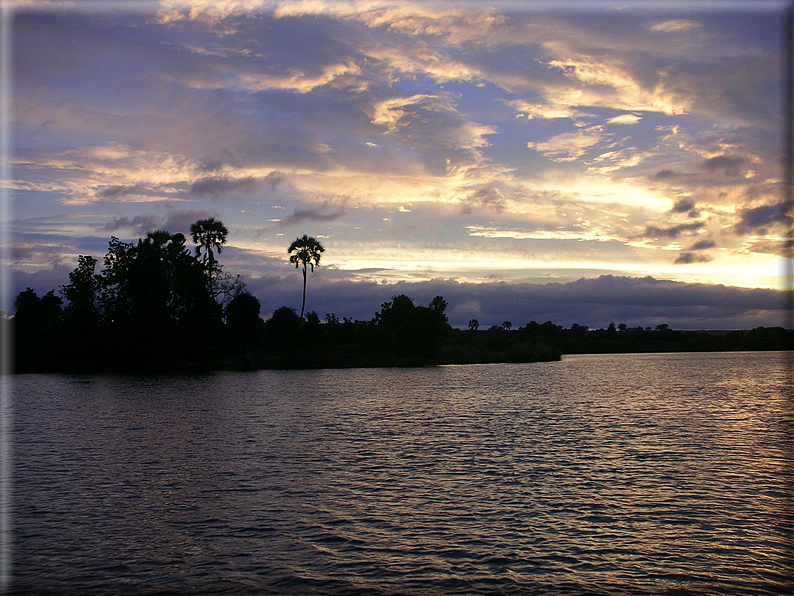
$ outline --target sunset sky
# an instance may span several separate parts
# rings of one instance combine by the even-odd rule
[[[300,309],[301,277],[287,262],[286,248],[296,235],[315,235],[327,248],[320,267],[309,279],[307,309],[368,320],[390,296],[404,292],[423,304],[439,293],[449,300],[451,324],[543,321],[604,327],[611,321],[637,325],[667,323],[676,328],[732,328],[783,324],[785,222],[785,8],[782,2],[469,2],[164,2],[18,4],[11,17],[11,176],[5,183],[10,219],[4,243],[12,243],[13,294],[29,285],[41,293],[64,284],[80,253],[102,258],[111,234],[132,241],[157,228],[188,234],[190,223],[211,215],[224,221],[231,232],[220,262],[243,278],[262,303],[264,318],[283,303]]]

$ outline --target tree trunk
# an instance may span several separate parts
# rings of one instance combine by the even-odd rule
[[[307,272],[306,265],[304,262],[303,277],[303,294],[302,307],[300,316],[301,320],[303,317],[305,305],[306,290],[306,286]]]

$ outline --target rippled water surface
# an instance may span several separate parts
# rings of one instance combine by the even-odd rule
[[[786,354],[777,353],[576,356],[555,363],[399,369],[282,371],[175,376],[21,376],[14,378],[14,592],[41,594],[249,594],[672,593],[784,593],[792,590],[792,442]]]

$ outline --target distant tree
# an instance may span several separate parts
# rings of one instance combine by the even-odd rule
[[[479,327],[479,321],[476,319],[471,319],[468,324],[468,328],[472,331],[476,331]]]
[[[624,323],[620,323],[617,327],[620,332],[625,332],[627,329],[627,325]]]
[[[101,278],[95,271],[97,260],[90,256],[79,255],[77,267],[68,275],[70,283],[61,287],[61,293],[68,302],[63,312],[63,332],[70,349],[64,352],[64,358],[71,366],[85,367],[93,361],[95,366],[106,354],[101,353],[106,350],[102,340],[103,321],[99,303],[101,287]]]
[[[51,291],[39,298],[33,289],[28,288],[24,291],[19,293],[15,301],[15,315],[13,319],[15,356],[17,370],[23,372],[42,365],[47,368],[51,368],[58,356],[55,346],[61,317],[61,310],[62,300]]]
[[[445,333],[448,329],[447,317],[444,313],[447,305],[442,297],[435,297],[428,307],[415,306],[412,299],[405,295],[393,296],[392,301],[382,304],[382,309],[375,317],[374,322],[386,344],[400,356],[413,356],[432,357],[436,352]]]
[[[300,330],[300,325],[302,320],[292,308],[284,306],[276,310],[265,324],[268,335],[276,344],[289,344],[295,341]]]
[[[306,313],[306,317],[307,327],[314,328],[319,327],[320,323],[320,317],[316,311],[311,311]]]
[[[512,323],[509,321],[504,321],[502,324],[503,329],[508,331],[511,330],[512,326]]]
[[[197,257],[201,256],[201,250],[204,249],[203,261],[212,265],[216,260],[213,254],[214,249],[220,254],[225,243],[228,230],[222,222],[211,217],[207,219],[199,220],[192,225],[190,231],[193,241],[197,245],[195,249],[195,253]]]
[[[448,305],[448,304],[442,296],[435,296],[428,306],[433,311],[438,313],[442,316],[445,323],[448,321],[446,314],[444,314]]]
[[[95,272],[97,260],[90,256],[79,255],[78,260],[78,265],[69,275],[70,283],[61,287],[61,293],[69,302],[65,311],[71,316],[78,318],[83,325],[89,319],[98,319],[98,306],[97,302],[99,291],[100,279]]]
[[[574,338],[578,339],[582,339],[586,337],[588,332],[588,328],[589,327],[575,323],[571,325],[569,335]]]
[[[225,308],[226,325],[233,343],[242,348],[249,348],[255,344],[263,323],[260,317],[261,304],[257,298],[248,292],[242,292],[233,298]]]
[[[331,325],[335,325],[340,323],[340,322],[337,316],[333,313],[327,313],[325,317],[326,324]]]
[[[313,273],[315,265],[319,265],[321,255],[325,250],[321,243],[314,238],[304,234],[303,236],[295,239],[288,248],[287,252],[290,253],[289,262],[294,264],[297,269],[302,263],[303,285],[303,296],[300,317],[302,320],[305,307],[307,272],[307,267],[311,267]]]
[[[158,247],[162,247],[169,243],[172,239],[172,235],[167,231],[159,229],[152,231],[148,231],[144,240],[145,243]]]

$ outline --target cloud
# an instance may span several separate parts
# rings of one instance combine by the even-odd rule
[[[691,252],[683,252],[674,260],[674,264],[683,264],[702,263],[709,262],[713,260],[713,258],[707,255],[698,254]]]
[[[746,157],[736,156],[720,155],[715,157],[707,159],[702,164],[705,169],[711,172],[721,171],[730,176],[738,176],[741,172],[741,167],[747,163]]]
[[[371,2],[363,4],[355,2],[311,2],[282,2],[273,13],[276,18],[312,16],[331,16],[335,18],[358,21],[373,29],[385,29],[391,32],[411,37],[438,38],[449,44],[455,45],[489,38],[491,34],[507,21],[507,17],[489,7],[478,7],[477,11],[470,7],[454,8],[450,5],[424,5],[420,3],[397,4],[382,2]]]
[[[124,216],[115,218],[110,222],[101,227],[102,231],[115,232],[119,230],[129,230],[134,233],[142,235],[149,231],[159,228],[162,220],[157,216],[149,214],[150,215]]]
[[[683,95],[675,92],[666,82],[664,72],[657,74],[655,84],[650,85],[640,80],[619,61],[602,56],[579,55],[547,61],[548,68],[556,70],[572,82],[568,85],[557,83],[547,85],[543,92],[547,100],[553,103],[564,105],[611,108],[617,110],[656,112],[668,115],[684,114],[688,109],[690,104]]]
[[[203,210],[184,209],[186,210],[173,210],[165,216],[149,214],[115,217],[108,223],[101,227],[102,230],[112,232],[123,230],[135,235],[142,236],[148,232],[157,229],[163,229],[173,233],[180,232],[187,235],[191,225],[199,220],[211,217],[220,218],[219,213]]]
[[[694,202],[691,199],[685,198],[677,201],[673,206],[671,210],[672,213],[687,213],[688,217],[693,218],[700,217],[701,213],[697,208]]]
[[[519,114],[519,116],[531,119],[559,119],[566,118],[575,119],[584,115],[583,113],[567,105],[557,104],[530,103],[524,100],[514,100],[503,102],[515,109]]]
[[[695,206],[694,202],[691,199],[685,198],[681,199],[675,203],[671,211],[674,213],[685,213],[694,210]]]
[[[645,234],[650,237],[658,238],[662,237],[667,238],[676,238],[685,232],[698,230],[706,223],[701,221],[684,224],[680,224],[665,228],[654,226],[648,226],[645,230]]]
[[[188,192],[189,195],[200,198],[219,199],[242,195],[250,195],[256,192],[259,185],[259,181],[253,177],[237,178],[233,178],[226,176],[221,177],[209,177],[198,180],[192,184]]]
[[[672,33],[683,32],[690,32],[700,27],[700,23],[686,19],[673,19],[647,24],[646,27],[649,31],[656,32]]]
[[[131,195],[139,195],[149,190],[144,184],[136,184],[134,185],[119,185],[109,186],[97,191],[96,196],[103,199],[113,199],[121,197],[125,197]]]
[[[657,172],[653,177],[654,180],[665,180],[677,177],[677,175],[675,171],[669,169],[665,169]]]
[[[493,186],[485,186],[471,191],[465,198],[465,208],[467,208],[469,214],[471,211],[471,206],[475,206],[492,209],[497,212],[502,212],[505,208],[506,202],[506,198],[500,190]]]
[[[654,326],[665,322],[675,329],[726,329],[781,325],[785,320],[785,292],[777,290],[741,288],[717,285],[697,284],[660,280],[650,277],[643,278],[604,276],[565,283],[531,284],[527,283],[513,284],[503,282],[465,283],[439,279],[423,282],[402,282],[386,284],[329,279],[328,270],[320,267],[310,281],[306,307],[321,314],[330,313],[362,320],[370,320],[382,303],[399,294],[405,294],[413,298],[416,304],[428,304],[434,296],[441,295],[449,302],[450,324],[466,328],[469,319],[477,317],[482,327],[510,320],[516,328],[532,320],[543,322],[547,320],[566,326],[575,323],[604,328],[610,321],[623,322],[630,326]],[[262,313],[265,318],[279,306],[300,304],[302,283],[299,274],[293,273],[284,276],[272,274],[247,281],[248,287],[262,302]]]
[[[769,226],[782,223],[786,221],[788,210],[788,205],[783,202],[775,204],[760,206],[746,209],[740,212],[740,221],[735,229],[738,234],[744,235],[757,230],[762,232]]]
[[[695,243],[691,246],[689,250],[692,251],[705,250],[716,246],[715,242],[711,240],[703,240]]]
[[[178,184],[166,184],[137,183],[133,184],[114,185],[101,187],[93,193],[93,200],[116,202],[149,202],[172,201],[180,201],[184,199],[184,192],[178,188]]]
[[[307,208],[297,207],[289,214],[280,220],[275,221],[273,226],[262,228],[257,231],[258,236],[273,230],[293,227],[308,222],[322,222],[326,223],[335,221],[347,214],[347,210],[342,206],[337,206],[333,207],[327,200],[319,207],[311,207]]]
[[[213,217],[217,220],[221,220],[221,215],[216,211],[205,210],[201,209],[182,209],[169,212],[158,227],[169,231],[173,233],[181,232],[188,236],[191,225],[200,220]]]
[[[642,117],[632,114],[623,114],[607,120],[606,124],[611,124],[630,125],[635,124],[642,120]]]
[[[591,148],[599,143],[603,136],[599,128],[593,128],[558,134],[543,142],[527,142],[527,148],[540,152],[551,161],[562,162],[573,161],[581,157]]]

